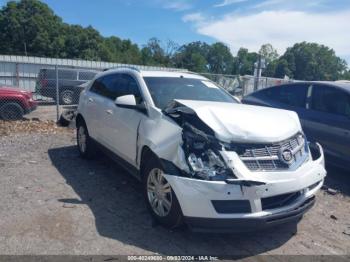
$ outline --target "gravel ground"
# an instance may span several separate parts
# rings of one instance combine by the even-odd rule
[[[184,230],[170,231],[153,224],[143,202],[140,184],[117,165],[103,156],[93,161],[81,160],[75,147],[75,138],[72,130],[59,128],[53,132],[37,131],[30,129],[27,133],[3,132],[0,136],[0,254],[65,254],[69,255],[86,254],[90,255],[99,254],[109,255],[116,254],[184,254],[235,255],[245,257],[260,254],[350,254],[350,177],[340,170],[330,170],[326,184],[339,191],[336,195],[332,195],[323,190],[318,194],[315,206],[296,227],[289,225],[257,233],[232,235],[198,234]]]

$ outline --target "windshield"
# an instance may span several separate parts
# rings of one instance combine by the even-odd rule
[[[197,79],[177,77],[143,77],[147,85],[153,100],[155,104],[158,108],[163,109],[171,102],[175,99],[191,100],[208,101],[220,102],[237,103],[232,97],[213,83],[208,80]]]

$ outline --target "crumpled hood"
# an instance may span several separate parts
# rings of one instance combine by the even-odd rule
[[[176,100],[176,102],[192,109],[202,121],[212,129],[218,139],[224,142],[257,143],[270,143],[282,141],[294,135],[298,132],[302,130],[299,119],[296,113],[292,111],[283,110],[264,107],[230,103],[214,102],[187,100]]]

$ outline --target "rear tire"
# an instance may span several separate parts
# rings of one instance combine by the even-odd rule
[[[60,104],[63,105],[70,105],[74,104],[75,100],[74,102],[76,96],[75,95],[74,91],[70,90],[66,89],[68,90],[64,90],[60,92]]]
[[[84,122],[81,121],[77,123],[77,144],[79,152],[81,157],[85,159],[90,159],[94,158],[96,151],[96,147],[89,135],[88,130]]]
[[[173,190],[168,182],[164,176],[164,172],[158,161],[154,159],[150,159],[146,165],[143,171],[143,190],[145,200],[148,208],[150,212],[154,219],[162,225],[166,227],[171,229],[179,227],[183,224],[183,216],[180,205],[176,196]]]
[[[24,112],[22,106],[15,102],[8,102],[10,103],[6,103],[0,107],[0,117],[1,119],[10,121],[13,120],[19,120],[23,118]]]

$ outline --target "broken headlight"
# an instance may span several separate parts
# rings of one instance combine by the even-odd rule
[[[214,150],[209,149],[199,154],[190,153],[187,158],[188,163],[193,176],[206,180],[224,180],[228,178],[228,177],[232,177],[232,173],[231,169],[227,168],[224,162],[218,154],[214,153]]]
[[[188,154],[187,159],[188,164],[191,172],[191,175],[200,179],[209,180],[223,180],[234,177],[231,169],[227,167],[225,163],[221,158],[218,153],[215,153],[212,149],[207,149],[200,153],[194,153],[192,152]]]
[[[222,158],[219,151],[223,149],[222,145],[215,137],[205,133],[197,128],[186,123],[184,126],[183,138],[184,144],[184,149],[186,158],[190,171],[190,175],[195,178],[207,180],[224,180],[235,177],[230,167],[229,169],[226,164]]]

